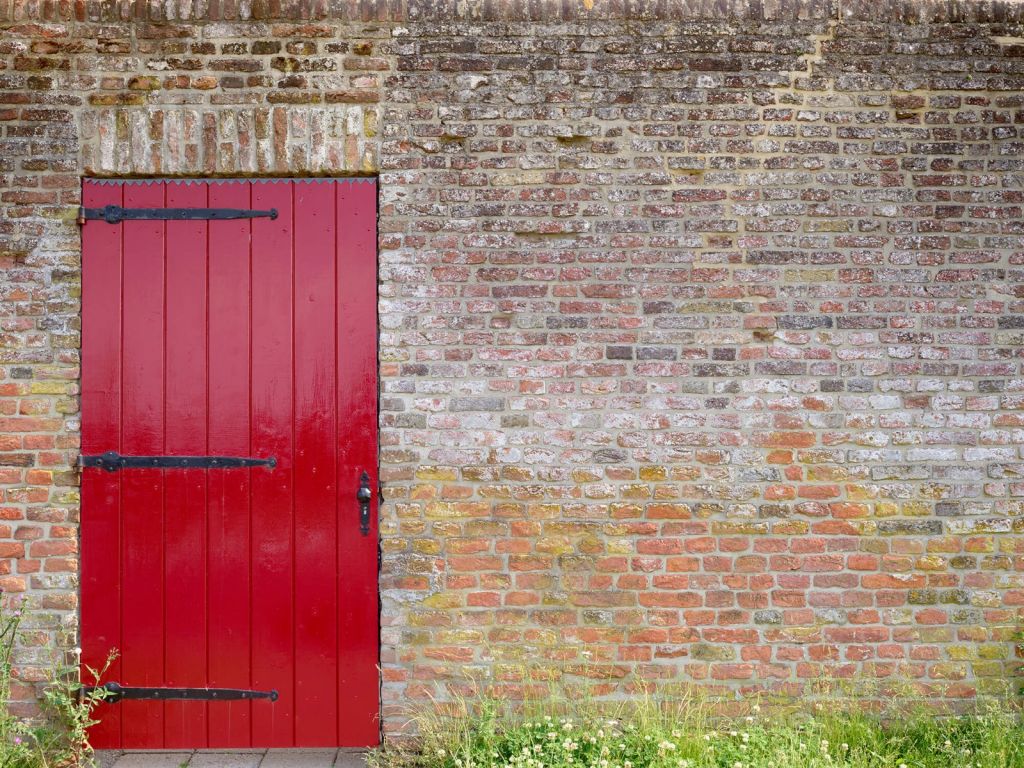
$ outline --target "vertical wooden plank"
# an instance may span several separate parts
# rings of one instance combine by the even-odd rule
[[[91,220],[82,228],[82,379],[81,450],[85,456],[120,449],[121,358],[121,227]],[[120,570],[121,564],[120,475],[97,468],[85,468],[81,480],[81,518],[82,680],[92,682],[87,668],[100,669],[111,650],[122,648],[120,629]],[[121,748],[121,706],[101,705],[96,713],[101,721],[90,730],[90,741],[97,749]],[[122,187],[86,181],[83,185],[83,206],[122,205]],[[121,679],[120,658],[110,667],[108,680]]]
[[[338,711],[337,678],[337,575],[336,400],[336,227],[334,182],[295,182],[294,255],[294,402],[295,466],[294,470],[296,691],[295,696],[296,742],[304,746],[336,746]]]
[[[254,705],[254,730],[261,746],[286,747],[295,745],[295,690],[293,478],[293,398],[292,387],[293,327],[292,323],[293,215],[292,182],[253,182],[253,207],[261,210],[278,209],[277,220],[259,219],[253,221],[252,281],[254,309],[251,348],[252,370],[252,443],[261,455],[276,456],[278,466],[271,472],[254,472],[252,519],[254,538],[252,569],[253,613],[261,619],[253,625],[253,685],[261,690],[276,689],[280,699],[272,705],[264,702]]]
[[[158,455],[164,453],[164,221],[141,220],[123,222],[124,275],[122,360],[127,361],[122,371],[122,452],[129,455]],[[134,686],[159,686],[164,684],[163,473],[160,469],[129,469],[121,471],[123,520],[122,585],[123,622],[122,633],[122,684]],[[163,744],[163,703],[158,701],[126,701],[119,704],[122,709],[125,748],[161,748]],[[124,207],[164,207],[164,187],[163,183],[124,185],[123,192]]]
[[[250,304],[250,220],[209,221],[209,313],[208,317],[209,389],[208,449],[211,455],[251,456],[249,428],[250,342],[250,311],[261,311]],[[265,469],[208,470],[207,487],[207,608],[209,684],[214,687],[250,688],[250,473]],[[247,701],[221,701],[208,704],[209,747],[243,747],[251,744],[251,703]],[[250,208],[249,184],[245,182],[212,183],[207,194],[210,208]]]
[[[167,225],[166,452],[171,455],[206,455],[207,385],[207,221],[168,221]],[[206,493],[207,469],[166,470],[165,475],[165,581],[169,586],[166,596],[166,682],[167,686],[202,687],[207,683],[206,612]],[[206,704],[201,701],[174,701],[165,703],[165,747],[170,748],[206,747]],[[167,184],[167,207],[207,208],[207,184]]]
[[[337,200],[338,240],[338,413],[346,427],[338,435],[339,498],[338,503],[339,537],[338,581],[339,597],[339,746],[370,746],[379,743],[379,710],[378,681],[379,641],[377,589],[378,558],[377,531],[377,381],[376,320],[377,274],[376,251],[376,183],[363,180],[339,183]],[[369,473],[373,495],[369,536],[359,534],[356,495],[360,472]]]

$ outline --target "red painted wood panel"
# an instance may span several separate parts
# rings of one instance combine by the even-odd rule
[[[122,227],[83,227],[83,250],[82,307],[82,453],[89,455],[120,448],[121,394],[121,363]],[[102,667],[110,650],[122,648],[121,627],[121,559],[120,478],[116,474],[90,469],[83,471],[81,481],[82,506],[81,533],[82,665],[97,670]],[[105,717],[91,730],[94,743],[121,745],[121,708],[105,707]],[[83,190],[83,205],[96,208],[121,204],[122,187],[85,183]],[[118,657],[108,670],[109,679],[121,679],[121,661]],[[83,680],[93,683],[87,671],[83,669]]]
[[[378,487],[377,461],[376,240],[376,184],[367,182],[341,182],[337,183],[338,281],[338,413],[346,428],[338,434],[339,497],[338,501],[339,537],[339,691],[343,692],[344,707],[339,712],[339,744],[346,747],[379,743],[379,694],[377,666],[379,659],[379,611],[377,603],[378,544],[377,519],[378,493],[373,494],[370,535],[361,536],[357,526],[358,506],[352,503],[358,488],[358,475],[365,470],[370,476],[372,489]]]
[[[336,248],[335,183],[315,182],[295,184],[294,316],[295,330],[295,536],[296,738],[303,743],[333,746],[338,715],[337,678],[338,673],[337,648],[338,621],[336,588],[337,560],[336,406],[335,261]]]
[[[274,471],[253,474],[253,526],[260,540],[253,553],[253,612],[260,618],[253,628],[254,685],[262,690],[277,689],[281,698],[270,707],[255,708],[255,728],[269,746],[288,746],[295,743],[294,612],[294,564],[292,427],[293,421],[292,362],[293,358],[292,297],[293,245],[292,183],[254,184],[253,205],[261,210],[278,209],[278,219],[255,219],[252,264],[254,306],[252,346],[252,439],[265,455],[273,455],[279,463]]]
[[[250,438],[250,317],[264,309],[251,303],[250,220],[210,221],[209,226],[209,401],[208,448],[211,455],[251,456],[262,451],[253,451]],[[208,658],[209,684],[214,687],[249,688],[251,683],[250,524],[250,469],[208,471],[208,528],[207,581],[209,613]],[[242,747],[251,745],[251,701],[216,701],[209,704],[209,747]],[[209,206],[217,208],[250,208],[250,186],[248,182],[214,183],[209,188]]]
[[[164,396],[165,388],[164,301],[165,295],[164,222],[144,220],[123,223],[123,272],[125,289],[123,294],[121,451],[125,454],[147,455],[164,453]],[[158,686],[164,684],[164,574],[163,570],[164,476],[160,469],[130,469],[120,472],[122,507],[122,675],[135,686]],[[133,749],[163,742],[163,703],[158,701],[126,701],[119,705],[122,709],[124,747]],[[125,185],[123,197],[125,207],[164,207],[163,185]]]
[[[130,686],[277,689],[280,700],[137,702],[103,705],[91,738],[97,747],[162,748],[273,746],[365,746],[378,743],[378,630],[376,498],[371,535],[360,535],[356,494],[360,472],[368,471],[376,488],[376,196],[374,183],[318,180],[104,185],[87,181],[83,194],[86,206],[277,208],[275,220],[86,222],[83,232],[83,452],[90,454],[119,449],[123,454],[275,456],[274,469],[83,471],[83,662],[95,665],[115,646],[123,656],[107,677]]]
[[[207,221],[173,221],[166,224],[167,252],[166,287],[166,453],[172,455],[207,454]],[[165,472],[165,542],[164,579],[167,586],[165,608],[166,685],[182,687],[203,687],[207,679],[206,528],[206,489],[208,472],[200,469]],[[165,703],[165,748],[175,748],[207,744],[206,703],[198,701],[174,701]],[[166,189],[167,207],[207,207],[206,185],[169,184]]]

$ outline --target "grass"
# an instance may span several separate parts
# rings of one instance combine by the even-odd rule
[[[835,702],[812,713],[767,713],[751,701],[746,715],[729,719],[716,717],[707,702],[690,699],[669,710],[646,701],[624,705],[611,714],[565,701],[529,706],[516,713],[500,702],[487,700],[471,705],[460,702],[461,715],[443,715],[435,708],[414,713],[411,724],[419,735],[411,742],[389,743],[371,755],[371,768],[655,768],[1024,768],[1024,727],[1018,714],[993,701],[973,714],[941,718],[921,707],[879,715]]]

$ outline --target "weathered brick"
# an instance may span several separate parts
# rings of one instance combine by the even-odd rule
[[[879,673],[879,660],[916,660],[922,681],[939,681],[949,696],[971,696],[993,670],[983,648],[1010,649],[985,613],[1024,606],[1024,586],[1015,571],[1021,536],[1024,287],[1015,158],[1023,154],[1012,78],[1020,46],[997,42],[1024,13],[1014,4],[842,3],[757,3],[555,3],[427,4],[414,19],[403,4],[330,3],[316,20],[297,18],[297,4],[228,4],[217,20],[201,18],[203,4],[136,2],[121,10],[49,3],[0,3],[0,91],[0,520],[0,589],[25,593],[53,624],[75,625],[79,243],[73,222],[80,176],[277,176],[379,174],[382,538],[384,704],[445,694],[429,680],[544,640],[571,666],[588,642],[609,646],[591,673],[616,696],[651,681],[651,659],[668,679],[710,679],[722,686],[771,688],[829,674]],[[962,75],[974,55],[950,40],[988,40],[985,69]],[[399,729],[401,714],[386,708],[385,730]],[[41,643],[68,643],[67,635],[45,630]],[[642,36],[620,20],[643,17]]]

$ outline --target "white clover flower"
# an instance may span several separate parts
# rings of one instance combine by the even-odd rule
[[[759,704],[755,704],[754,706],[753,704],[752,710],[754,713],[758,713],[762,710]]]
[[[442,748],[438,748],[436,751],[437,756],[439,757],[443,757],[446,755],[446,751]]]
[[[739,761],[737,761],[733,763],[733,768],[743,768],[743,763]]]

